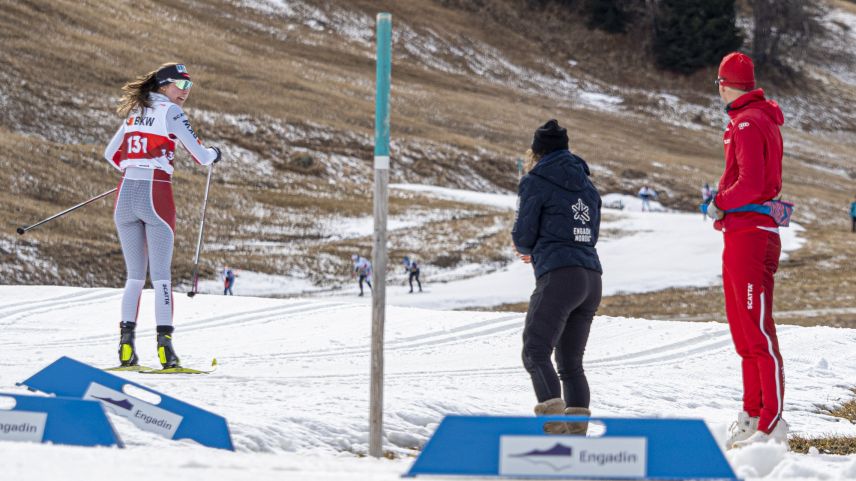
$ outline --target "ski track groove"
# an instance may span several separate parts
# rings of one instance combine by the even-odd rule
[[[103,301],[109,298],[116,297],[121,297],[121,292],[118,293],[111,289],[110,290],[82,294],[78,292],[52,298],[33,301],[29,301],[10,304],[0,307],[0,321],[4,321],[8,319],[19,320],[36,314],[40,314],[54,310],[88,305],[92,304],[97,300]],[[12,317],[27,311],[28,315],[23,316]],[[28,306],[21,308],[5,312],[10,308],[20,307],[21,306]]]
[[[700,335],[684,340],[634,352],[601,358],[594,358],[586,362],[588,368],[634,368],[670,364],[679,359],[683,362],[690,358],[702,357],[731,346],[732,342],[727,332]],[[499,334],[522,328],[522,314],[511,314],[471,323],[442,331],[430,332],[391,340],[386,343],[386,351],[401,352],[454,345],[480,338],[490,338]],[[225,315],[192,320],[181,325],[182,332],[199,331],[227,326],[245,326],[271,322],[299,314],[303,315],[350,306],[359,307],[363,305],[337,301],[331,302],[303,301],[283,306],[275,306]],[[0,321],[28,310],[33,315],[61,308],[75,307],[122,296],[120,292],[109,290],[86,294],[77,292],[40,300],[20,302],[0,306]],[[292,351],[279,354],[252,355],[244,356],[245,361],[257,357],[268,362],[273,358],[278,360],[317,358],[334,358],[369,354],[369,344],[365,344],[308,351]],[[428,374],[466,377],[520,373],[524,371],[521,365],[488,368],[393,372],[386,374],[391,379],[405,379],[424,376]],[[276,382],[291,379],[305,380],[310,377],[320,379],[348,378],[351,382],[363,382],[367,374],[348,373],[344,374],[315,374],[270,378]],[[62,340],[39,345],[43,347],[95,344],[114,339],[114,334]],[[256,379],[239,376],[217,376],[246,381]],[[780,333],[788,330],[793,326],[779,326]],[[153,333],[155,329],[145,329],[140,334]]]
[[[384,347],[386,351],[400,351],[425,346],[443,346],[476,338],[508,331],[521,327],[519,321],[521,315],[508,315],[461,326],[448,330],[391,340],[385,343]],[[369,344],[363,344],[307,351],[291,351],[278,354],[250,355],[245,358],[262,358],[268,360],[274,358],[279,359],[333,357],[349,356],[355,354],[366,354],[369,348]],[[465,335],[455,335],[449,336],[450,333],[465,332],[506,321],[513,321],[503,325],[481,330]],[[413,342],[433,337],[440,338],[432,341]]]
[[[229,315],[205,318],[180,324],[179,328],[181,333],[198,331],[225,326],[240,326],[245,327],[251,324],[269,322],[296,314],[303,314],[322,311],[349,305],[348,303],[328,302],[321,304],[311,301],[287,305],[264,308],[258,310],[237,312]],[[110,333],[71,339],[65,339],[39,344],[40,348],[99,344],[117,339],[115,333]],[[154,334],[155,329],[147,328],[137,331],[140,336]],[[259,316],[255,314],[264,314]]]
[[[29,306],[36,303],[49,302],[53,301],[62,300],[79,296],[79,292],[74,292],[52,297],[48,297],[40,299],[32,299],[25,301],[15,302],[7,304],[0,306],[0,312],[8,309],[25,305]]]
[[[694,337],[686,340],[636,352],[603,358],[595,358],[585,363],[587,368],[634,369],[643,366],[649,367],[672,364],[677,360],[684,362],[691,359],[698,359],[731,347],[732,343],[728,332],[724,332]],[[524,372],[522,365],[487,368],[432,370],[425,370],[402,372],[389,372],[384,376],[393,379],[419,378],[428,375],[453,375],[457,377],[480,377]],[[268,379],[275,382],[288,379],[303,380],[310,378],[326,379],[349,378],[344,384],[363,383],[367,374],[359,373],[346,373],[342,374],[312,374],[272,378]],[[366,346],[351,354],[357,353],[368,354],[368,346]],[[793,326],[782,326],[781,332],[790,330]],[[398,350],[405,350],[413,346],[401,346]],[[479,336],[473,335],[465,339],[471,339]]]
[[[635,352],[587,361],[586,365],[597,366],[635,367],[641,365],[651,365],[665,361],[717,351],[730,345],[731,341],[727,332],[696,336],[685,340]],[[439,333],[426,334],[390,341],[385,346],[387,351],[405,351],[417,348],[446,346],[519,328],[519,315],[511,315],[463,326]],[[274,358],[279,359],[329,357],[335,357],[359,354],[368,355],[369,344],[335,349],[326,349],[322,351],[298,351],[262,356],[266,359]],[[507,320],[515,320],[508,324],[474,332],[464,336],[446,336],[450,332],[468,331],[481,326],[498,323]],[[439,336],[445,336],[432,341],[409,343],[412,339],[425,339]],[[700,347],[690,348],[698,344]],[[633,364],[627,362],[637,360]]]

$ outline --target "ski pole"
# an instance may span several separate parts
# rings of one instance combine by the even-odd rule
[[[119,187],[117,187],[96,196],[65,210],[40,221],[34,224],[27,226],[22,226],[17,228],[16,231],[19,235],[23,235],[28,231],[41,225],[51,221],[75,210],[113,193],[117,191]]]
[[[208,196],[213,167],[213,163],[209,165],[204,195],[200,223],[199,233],[194,260],[194,265],[192,275],[192,286],[191,291],[186,294],[191,298],[196,295],[198,286],[199,264],[199,259],[203,238],[205,218]]]

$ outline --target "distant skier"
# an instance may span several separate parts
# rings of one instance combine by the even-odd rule
[[[851,232],[856,233],[856,197],[854,197],[854,201],[850,203],[850,213],[852,226],[851,227]]]
[[[358,276],[358,283],[360,290],[359,296],[364,296],[363,284],[364,280],[370,289],[372,289],[371,279],[372,273],[372,269],[371,262],[367,259],[355,254],[351,256],[353,261],[353,273]]]
[[[408,280],[410,288],[409,293],[413,293],[413,280],[416,280],[418,286],[419,292],[423,292],[422,291],[421,283],[419,277],[420,273],[420,269],[416,261],[409,258],[410,257],[405,256],[402,262],[405,267],[405,272],[409,274],[409,278]]]
[[[709,185],[708,183],[704,183],[704,185],[701,190],[702,202],[701,206],[702,217],[705,221],[707,217],[706,213],[707,207],[713,199],[715,192]]]
[[[726,111],[731,118],[724,132],[725,170],[719,183],[718,191],[708,207],[707,214],[715,220],[714,227],[723,232],[722,271],[726,313],[736,351],[742,359],[743,393],[743,409],[733,426],[725,447],[739,447],[771,440],[787,445],[788,425],[783,419],[784,371],[773,316],[774,275],[778,267],[781,248],[778,225],[771,216],[753,212],[726,212],[750,204],[761,204],[779,196],[782,186],[783,141],[780,129],[784,122],[783,112],[775,102],[766,99],[762,89],[755,89],[754,64],[746,54],[735,52],[725,56],[720,64],[717,81],[720,98],[726,103]]]
[[[651,211],[650,203],[651,199],[656,198],[657,195],[655,191],[647,185],[643,185],[643,187],[639,190],[638,195],[642,203],[642,211]]]
[[[185,65],[169,63],[122,86],[124,94],[116,111],[125,118],[104,152],[105,159],[123,173],[116,199],[114,217],[127,269],[127,277],[121,307],[119,359],[122,366],[133,366],[139,364],[134,344],[139,303],[148,267],[154,291],[158,357],[164,368],[179,367],[179,360],[172,345],[174,303],[171,282],[171,271],[176,213],[174,205],[171,180],[176,139],[186,148],[197,163],[205,166],[221,159],[219,148],[203,148],[182,108],[189,95],[192,84]]]
[[[595,246],[598,239],[601,214],[601,198],[589,178],[590,172],[584,160],[569,151],[567,131],[552,119],[536,130],[529,155],[534,165],[519,183],[519,209],[512,233],[514,244],[520,258],[534,266],[536,286],[530,300],[523,333],[523,364],[531,377],[538,403],[534,408],[536,415],[554,415],[561,414],[589,416],[590,391],[583,367],[583,357],[593,318],[602,298],[601,266]],[[586,434],[587,422],[548,423],[545,429],[551,433]],[[558,372],[551,361],[554,349]]]
[[[236,276],[233,270],[227,266],[224,266],[222,275],[224,283],[224,295],[234,295],[232,290],[234,286]]]

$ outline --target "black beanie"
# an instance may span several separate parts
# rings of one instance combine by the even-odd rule
[[[190,77],[184,64],[175,64],[159,69],[156,74],[156,78],[158,86],[162,86],[173,81],[183,79],[190,80]]]
[[[531,148],[534,153],[540,155],[545,155],[558,150],[567,150],[569,147],[569,141],[566,129],[560,126],[557,120],[551,119],[542,126],[538,128],[535,132]]]

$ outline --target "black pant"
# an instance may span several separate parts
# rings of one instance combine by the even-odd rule
[[[413,281],[415,277],[415,279],[418,285],[419,291],[422,291],[421,284],[419,277],[420,272],[421,271],[417,270],[415,271],[411,271],[409,275],[409,283],[411,293],[413,290]]]
[[[359,275],[359,281],[360,294],[362,295],[364,291],[363,290],[363,282],[365,281],[369,288],[371,289],[372,287],[371,283],[368,279],[366,275]]]
[[[852,232],[856,233],[856,217],[852,217],[852,223],[851,232]]]
[[[536,286],[530,300],[523,333],[523,363],[531,377],[538,402],[563,397],[567,406],[589,408],[590,391],[583,367],[583,357],[593,318],[601,300],[601,273],[579,267],[565,267],[548,272],[537,279]],[[551,362],[551,355],[554,349],[559,375]]]

